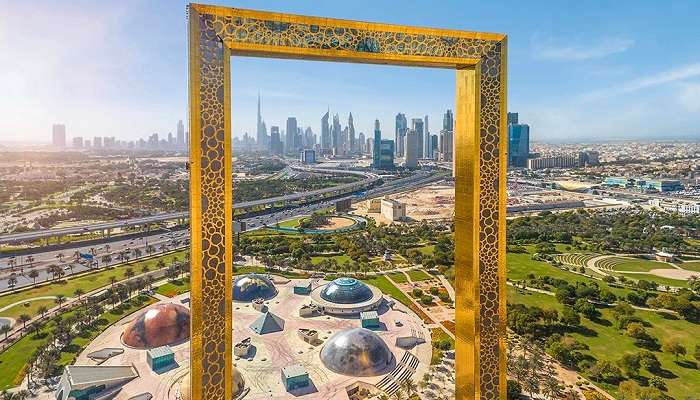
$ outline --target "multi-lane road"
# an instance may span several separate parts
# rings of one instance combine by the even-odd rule
[[[9,290],[8,279],[13,273],[18,282],[12,288],[19,288],[33,284],[34,280],[28,276],[31,270],[36,270],[39,275],[36,279],[37,284],[51,279],[52,275],[49,271],[49,266],[55,264],[64,269],[65,275],[81,273],[96,266],[89,266],[88,263],[76,261],[75,252],[93,254],[98,266],[103,267],[102,256],[109,254],[112,258],[112,263],[116,263],[118,254],[127,250],[133,260],[134,254],[140,252],[143,258],[149,254],[146,250],[147,246],[153,246],[156,255],[162,251],[188,246],[190,237],[189,228],[163,233],[144,233],[136,237],[132,235],[128,239],[118,236],[98,244],[75,243],[59,250],[45,250],[38,247],[34,253],[13,257],[14,266],[10,265],[10,257],[0,257],[0,292]],[[252,217],[241,219],[246,225],[247,230],[257,229],[308,214],[317,210],[333,207],[337,201],[349,198],[357,201],[399,192],[423,186],[444,178],[444,175],[428,172],[419,172],[409,177],[388,182],[378,187],[362,192],[357,192],[327,200],[320,200]],[[30,254],[34,258],[30,264],[27,259]],[[113,223],[120,227],[121,220]]]

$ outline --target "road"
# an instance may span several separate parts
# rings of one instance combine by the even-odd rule
[[[42,251],[40,247],[31,255],[35,260],[30,264],[27,259],[28,255],[14,257],[15,266],[9,266],[10,257],[0,257],[0,292],[32,285],[34,281],[29,275],[30,270],[36,270],[39,275],[36,279],[37,283],[52,279],[52,274],[48,272],[48,267],[53,264],[61,266],[66,276],[79,273],[95,267],[76,261],[75,252],[93,254],[98,266],[103,268],[102,257],[108,254],[112,256],[112,263],[118,263],[117,256],[124,251],[129,252],[131,261],[136,259],[134,252],[140,251],[143,258],[149,255],[146,251],[147,246],[153,246],[156,254],[166,250],[188,246],[190,237],[189,228],[167,233],[144,233],[141,237],[125,239],[115,236],[111,242],[94,245],[85,245],[78,242],[68,248],[58,250]],[[377,188],[372,189],[360,195],[352,194],[338,198],[307,204],[262,215],[242,219],[246,224],[247,230],[254,230],[313,213],[318,210],[333,207],[337,201],[350,198],[354,201],[360,201],[423,186],[443,178],[442,176],[427,172],[420,172],[412,176],[389,182]],[[18,283],[14,286],[9,288],[7,279],[14,273]]]

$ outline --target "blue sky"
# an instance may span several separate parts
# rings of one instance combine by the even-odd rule
[[[697,25],[700,3],[696,1],[589,1],[585,2],[563,1],[355,1],[220,1],[221,5],[381,22],[507,33],[509,37],[509,110],[520,112],[521,120],[531,125],[531,139],[544,141],[700,137],[700,29]],[[186,117],[187,87],[185,2],[133,0],[114,2],[92,1],[8,1],[3,3],[0,26],[0,141],[48,141],[53,122],[65,122],[69,136],[113,135],[124,138],[139,138],[156,131],[163,135],[175,130],[176,121]],[[454,76],[450,71],[428,69],[235,58],[232,64],[234,136],[254,131],[257,90],[263,93],[263,113],[268,125],[283,125],[290,114],[318,133],[321,116],[328,105],[345,120],[352,110],[358,131],[370,132],[373,119],[379,118],[388,137],[393,130],[393,115],[402,110],[409,118],[430,115],[432,132],[440,128],[442,111],[453,104]]]

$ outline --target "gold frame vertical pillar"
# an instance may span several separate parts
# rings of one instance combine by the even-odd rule
[[[455,281],[455,298],[456,323],[456,398],[480,399],[479,338],[480,271],[479,264],[480,172],[479,164],[480,142],[480,117],[479,72],[477,68],[466,68],[456,70],[455,98],[454,145],[455,207],[455,243],[460,243],[455,248],[455,276],[460,278]]]
[[[230,398],[232,391],[232,238],[232,161],[230,128],[230,52],[213,28],[211,15],[200,14],[196,8],[189,7],[190,169],[191,283],[191,355],[190,359],[191,399],[196,400],[225,399]]]

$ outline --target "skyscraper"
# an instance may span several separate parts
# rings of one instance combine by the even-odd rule
[[[54,124],[52,127],[52,143],[53,147],[62,148],[66,147],[66,130],[64,124]]]
[[[272,126],[270,131],[271,135],[270,146],[270,153],[274,155],[283,155],[283,145],[281,141],[280,132],[278,126]]]
[[[262,119],[261,110],[261,96],[258,92],[257,111],[257,122],[256,137],[257,147],[262,150],[267,149],[267,133]]]
[[[185,136],[184,125],[182,121],[183,120],[179,120],[177,126],[177,146],[180,148],[185,148]]]
[[[453,157],[453,131],[451,130],[445,129],[441,130],[438,142],[438,147],[439,151],[438,158],[441,161],[452,161]]]
[[[364,154],[365,150],[365,136],[363,132],[360,132],[358,136],[358,145],[357,152],[360,154]]]
[[[378,119],[375,119],[374,130],[374,137],[372,149],[373,151],[373,167],[377,169],[381,168],[381,136],[380,123]]]
[[[507,113],[508,129],[508,163],[509,167],[515,167],[522,168],[527,167],[527,162],[529,155],[529,126],[526,124],[518,124],[518,113]]]
[[[423,157],[428,159],[432,158],[432,152],[431,137],[429,129],[429,122],[428,115],[425,115],[424,120],[424,126],[423,149]]]
[[[83,138],[81,137],[74,137],[72,140],[72,147],[75,148],[83,148]]]
[[[296,137],[298,133],[297,121],[295,117],[288,117],[286,125],[286,129],[285,146],[286,147],[285,154],[297,156]]]
[[[338,114],[335,114],[333,118],[332,129],[331,128],[332,154],[337,155],[341,153],[342,137],[342,131],[340,123]]]
[[[417,150],[417,157],[422,159],[424,151],[424,121],[419,118],[412,118],[412,128],[418,136]]]
[[[413,169],[417,167],[418,151],[418,144],[421,139],[415,129],[409,129],[405,136],[405,168]]]
[[[332,143],[330,130],[329,123],[329,109],[323,116],[321,120],[321,149],[323,154],[327,154],[331,153],[331,149]]]
[[[451,109],[447,109],[444,115],[443,116],[443,127],[442,129],[446,130],[453,131],[454,119],[453,113]]]
[[[395,120],[395,133],[396,155],[398,157],[404,157],[404,151],[405,137],[408,126],[407,125],[407,120],[405,114],[401,113],[397,113]]]
[[[395,148],[393,140],[380,140],[379,157],[379,169],[386,170],[394,169],[395,167],[394,160]]]
[[[351,111],[349,114],[348,121],[348,149],[350,153],[352,153],[356,152],[356,143],[355,132],[354,123]]]

